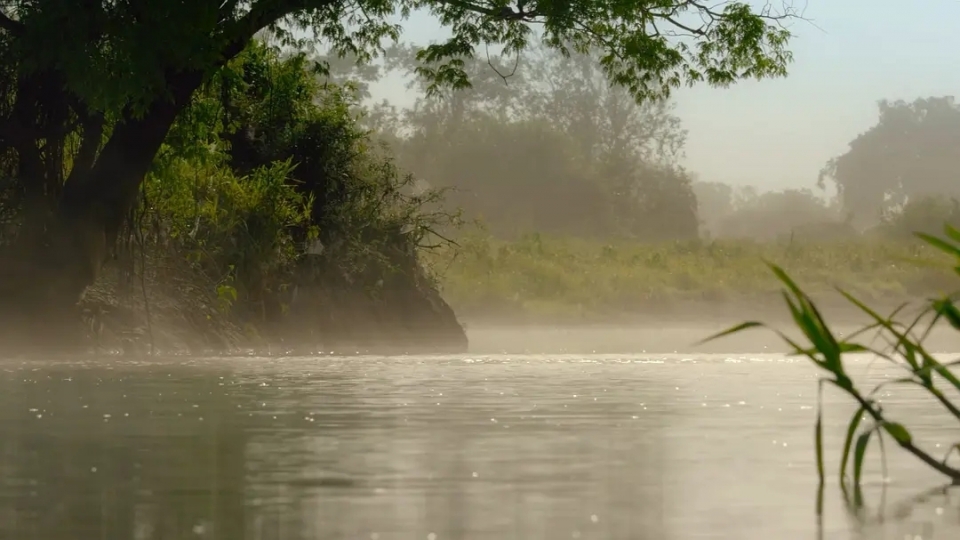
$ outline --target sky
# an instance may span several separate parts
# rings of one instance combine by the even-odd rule
[[[845,152],[848,142],[877,122],[877,101],[951,95],[960,94],[960,0],[794,0],[794,7],[803,8],[804,19],[791,22],[793,62],[786,78],[741,82],[724,89],[702,85],[675,91],[676,112],[688,132],[684,165],[702,181],[718,181],[736,185],[753,185],[765,190],[789,187],[815,187],[819,170],[830,158]],[[448,35],[429,15],[416,14],[404,22],[404,41],[427,43]],[[386,79],[373,87],[374,99],[384,98],[403,105],[412,100],[400,79]]]

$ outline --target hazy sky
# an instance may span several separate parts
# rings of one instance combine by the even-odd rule
[[[821,166],[831,157],[845,152],[847,142],[876,122],[876,101],[960,94],[960,0],[806,0],[805,15],[810,22],[792,22],[794,62],[786,79],[741,82],[725,90],[701,86],[681,89],[675,94],[676,112],[689,132],[685,165],[702,179],[772,188],[787,186],[813,186]],[[404,23],[404,40],[427,43],[447,34],[434,21],[425,15],[416,15]],[[403,103],[407,92],[399,81],[389,79],[374,87],[375,96]]]

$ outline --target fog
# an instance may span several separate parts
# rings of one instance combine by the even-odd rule
[[[525,327],[482,325],[468,327],[471,354],[614,355],[638,353],[654,356],[697,358],[703,355],[721,355],[734,358],[755,357],[759,355],[780,355],[792,352],[789,346],[773,332],[760,330],[726,337],[715,341],[703,342],[709,337],[728,328],[729,321],[701,322],[658,326],[608,326],[598,325],[586,327],[529,326]],[[953,352],[960,349],[960,340],[953,329],[943,325],[934,330],[925,342],[930,351]],[[851,334],[861,327],[853,324],[840,324],[833,327],[840,337]],[[801,340],[803,335],[785,323],[778,327],[794,340]],[[882,348],[883,341],[870,334],[863,342]]]
[[[465,65],[473,87],[437,96],[427,95],[426,83],[409,83],[417,98],[407,105],[386,101],[367,106],[364,119],[402,169],[413,173],[421,190],[440,190],[435,202],[446,211],[463,211],[462,218],[471,225],[478,224],[498,238],[513,238],[531,233],[595,239],[618,238],[654,242],[708,238],[743,238],[772,241],[795,234],[797,228],[814,224],[876,226],[881,220],[882,205],[902,204],[917,191],[908,186],[858,177],[829,159],[821,163],[822,173],[805,186],[777,189],[720,182],[685,165],[689,132],[673,100],[650,100],[638,105],[626,89],[610,85],[598,64],[598,54],[576,54],[569,58],[547,48],[536,47],[516,59],[512,70],[503,75],[510,58],[475,59]],[[388,73],[402,73],[412,77],[417,66],[415,45],[402,45],[387,52]],[[876,183],[873,207],[853,207],[843,193],[871,180]],[[383,72],[360,72],[341,64],[343,78],[372,81]],[[935,99],[924,110],[943,104],[943,114],[952,115],[954,110],[949,100]],[[953,186],[943,178],[935,178],[933,188],[949,191]],[[912,107],[898,102],[888,106],[896,112]],[[953,132],[939,132],[931,136],[949,139]],[[949,162],[949,157],[938,155],[930,159]],[[846,159],[861,160],[863,150]],[[881,132],[903,128],[879,126]],[[833,234],[818,228],[815,235]]]
[[[0,197],[0,246],[21,244],[59,257],[16,259],[23,283],[39,283],[46,297],[75,286],[80,300],[65,293],[29,314],[8,307],[21,326],[0,324],[4,347],[21,338],[31,346],[0,353],[0,537],[45,539],[528,538],[745,538],[957,538],[960,515],[943,482],[960,483],[951,449],[959,449],[950,356],[960,350],[960,310],[928,299],[956,290],[959,250],[922,244],[914,233],[944,234],[959,244],[960,198],[960,106],[951,96],[960,83],[955,57],[960,2],[929,0],[916,12],[894,2],[834,1],[797,6],[787,78],[677,89],[668,98],[641,100],[608,82],[597,50],[565,55],[536,43],[518,57],[481,49],[462,65],[473,86],[436,93],[423,77],[422,46],[448,35],[424,12],[403,22],[404,36],[371,65],[253,42],[183,103],[160,151],[121,152],[123,133],[160,135],[127,104],[106,115],[88,108],[82,90],[51,113],[42,105],[70,61],[31,76],[31,41],[19,41],[20,17],[2,17],[0,48],[14,66],[0,73],[0,116],[42,124],[45,167],[39,167],[39,134],[2,156],[8,198]],[[199,66],[236,46],[234,31],[274,12],[317,17],[329,37],[336,22],[381,16],[382,3],[224,2],[193,22],[171,19],[186,10],[148,2],[99,12],[123,31],[101,34],[65,21],[64,43],[85,42],[108,68],[125,55],[144,65],[146,116],[176,117],[149,92],[178,79],[201,81]],[[555,25],[570,3],[518,1],[514,8],[487,2],[436,2],[503,27],[538,18]],[[94,222],[95,241],[67,250],[87,221],[59,220],[63,184],[66,202],[94,207],[90,215],[128,216],[121,231]],[[167,33],[208,53],[188,60],[150,42],[144,57],[124,48],[142,39],[145,21],[169,24]],[[891,313],[891,320],[923,320],[908,337],[858,331]],[[109,182],[140,155],[141,193]],[[249,8],[252,14],[219,35],[202,26]],[[644,41],[625,38],[619,47],[653,57]],[[850,497],[844,467],[857,428]],[[646,2],[612,8],[637,11],[647,23]],[[50,267],[71,279],[32,278]],[[37,205],[35,228],[17,212]],[[47,185],[16,175],[32,166]],[[115,164],[83,176],[104,155]],[[923,336],[934,309],[945,319]],[[25,17],[23,27],[65,17]],[[707,340],[744,321],[743,332]],[[70,3],[38,2],[54,14]],[[656,17],[676,25],[670,7]],[[35,103],[30,78],[42,81]],[[59,264],[83,254],[85,265]],[[3,280],[12,298],[18,281]]]
[[[790,46],[795,55],[786,79],[757,81],[743,80],[728,88],[713,88],[703,85],[676,90],[676,114],[689,131],[683,164],[706,181],[758,186],[761,190],[812,187],[824,162],[842,152],[848,142],[876,122],[876,102],[882,99],[911,101],[919,97],[953,95],[960,86],[960,76],[953,51],[960,47],[960,37],[942,22],[960,18],[960,4],[950,0],[931,0],[908,10],[894,2],[804,0],[783,3],[798,8],[805,19],[786,23],[796,37]],[[403,40],[422,45],[449,35],[429,14],[415,13],[404,25]],[[409,78],[397,73],[388,75],[372,87],[373,97],[406,106],[417,98],[403,86]],[[752,0],[746,3],[760,7],[767,2]]]
[[[801,46],[795,53],[797,73],[779,80],[746,83],[728,88],[680,88],[668,99],[636,103],[627,90],[609,85],[594,53],[565,56],[536,44],[520,56],[482,56],[464,64],[472,87],[430,96],[427,84],[415,77],[420,38],[389,49],[377,70],[357,70],[346,61],[334,62],[333,78],[358,81],[365,105],[362,120],[401,169],[413,174],[417,194],[432,218],[455,215],[456,227],[433,224],[445,249],[427,249],[425,258],[437,275],[442,293],[468,327],[568,327],[606,325],[634,328],[714,327],[750,319],[783,318],[782,289],[762,261],[781,265],[820,302],[826,303],[836,325],[862,323],[862,312],[837,295],[838,286],[886,312],[906,301],[953,290],[949,267],[921,266],[933,256],[912,236],[917,232],[941,234],[944,223],[960,225],[957,142],[960,138],[960,108],[951,96],[948,65],[921,78],[903,64],[887,66],[885,78],[827,76],[854,64],[862,71],[865,49],[856,47],[823,58],[850,14],[844,10],[828,12],[821,22],[812,8],[790,26]],[[890,19],[864,21],[863,31],[884,28]],[[901,81],[909,74],[915,88],[905,95]],[[427,19],[416,19],[410,28],[428,24]],[[853,91],[852,78],[866,85]]]

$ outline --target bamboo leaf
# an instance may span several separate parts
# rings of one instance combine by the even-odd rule
[[[918,232],[914,235],[923,240],[930,245],[956,258],[960,259],[960,248],[957,247],[941,239],[925,233]]]
[[[854,487],[861,486],[862,469],[865,455],[869,440],[874,430],[870,430],[865,432],[858,437],[855,445],[853,461],[854,473]]]
[[[955,242],[960,243],[960,231],[948,223],[944,227],[944,234],[949,238]]]
[[[823,379],[818,384],[818,396],[817,417],[815,427],[815,444],[817,469],[819,482],[821,486],[824,484],[825,475],[824,470],[823,447],[822,409],[822,399]]]
[[[912,440],[911,434],[909,432],[903,425],[895,422],[883,422],[883,427],[899,444],[903,445],[910,444]]]
[[[865,409],[861,406],[852,417],[848,425],[847,431],[841,456],[840,475],[840,481],[845,483],[846,479],[845,475],[850,456],[850,452],[854,436],[860,424]]]
[[[948,299],[943,299],[934,302],[933,306],[937,313],[947,319],[948,323],[955,329],[960,330],[960,312],[952,302]]]
[[[700,345],[712,341],[753,328],[764,327],[766,326],[762,323],[753,321],[749,321],[737,325],[703,339],[696,344]]]

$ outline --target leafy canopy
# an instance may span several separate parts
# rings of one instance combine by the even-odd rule
[[[505,55],[517,54],[536,39],[565,54],[599,49],[602,68],[611,81],[625,87],[639,100],[665,97],[678,85],[703,81],[725,86],[741,78],[783,76],[792,55],[785,49],[791,34],[778,23],[796,14],[787,6],[778,14],[766,8],[759,11],[740,1],[713,8],[696,0],[339,0],[10,0],[0,5],[0,26],[4,41],[15,48],[24,68],[60,71],[68,88],[87,104],[102,110],[142,107],[169,90],[171,78],[184,71],[203,71],[207,76],[241,51],[257,32],[268,30],[289,46],[305,49],[318,39],[338,54],[353,55],[363,62],[377,56],[385,39],[398,40],[401,29],[394,16],[406,17],[413,11],[428,11],[452,32],[449,38],[420,50],[418,73],[430,82],[430,92],[469,86],[464,62],[493,48]]]
[[[421,95],[409,109],[399,110],[389,105],[380,105],[372,122],[391,144],[401,167],[431,185],[450,187],[445,199],[463,209],[465,217],[481,219],[494,235],[513,235],[520,231],[581,236],[628,236],[657,241],[697,237],[696,203],[687,176],[677,161],[682,151],[685,133],[666,99],[636,104],[625,89],[608,84],[595,55],[563,54],[533,42],[522,56],[523,67],[506,85],[484,60],[477,58],[464,62],[473,88],[433,97],[422,96],[427,84],[410,83]],[[387,57],[408,75],[420,67],[414,47],[390,51]],[[491,58],[493,65],[514,65],[512,59]]]
[[[857,220],[864,225],[874,225],[885,212],[900,210],[904,205],[931,196],[960,195],[957,183],[960,157],[956,151],[956,141],[960,140],[960,107],[951,96],[918,98],[912,102],[883,100],[878,105],[878,120],[876,124],[852,140],[844,154],[830,160],[821,171],[819,182],[823,188],[828,180],[835,183],[846,211],[854,214]],[[933,220],[939,230],[943,219]]]

